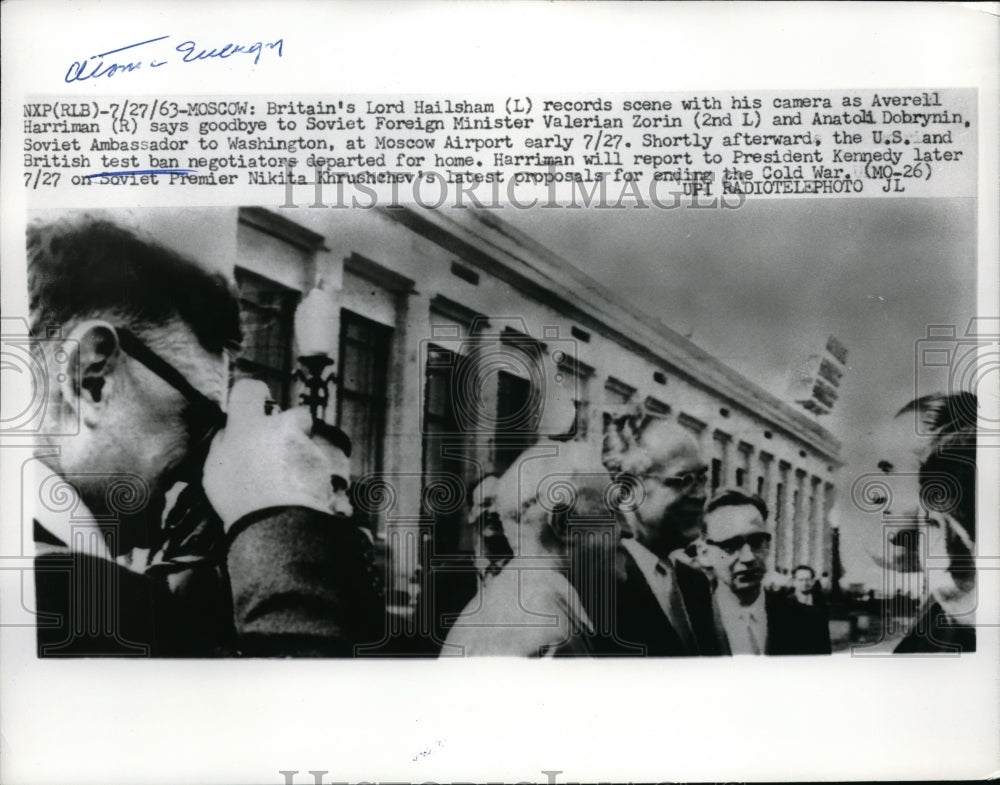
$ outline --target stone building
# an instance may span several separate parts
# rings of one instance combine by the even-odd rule
[[[266,380],[280,405],[295,403],[295,311],[299,302],[318,285],[334,303],[325,327],[338,381],[331,388],[327,418],[340,424],[357,444],[353,470],[360,483],[359,504],[394,568],[395,587],[403,593],[420,556],[421,542],[433,533],[433,553],[446,573],[449,558],[471,547],[461,520],[466,486],[484,473],[503,471],[537,432],[566,430],[576,416],[576,436],[600,448],[603,412],[636,403],[687,428],[700,443],[714,486],[735,485],[760,494],[768,503],[773,534],[772,567],[782,573],[807,562],[820,573],[831,571],[829,512],[833,504],[840,443],[802,410],[774,397],[651,316],[641,313],[562,258],[503,221],[499,210],[338,209],[292,209],[243,208],[201,212],[188,231],[176,230],[176,216],[163,218],[160,235],[204,258],[207,249],[219,265],[232,271],[240,290],[246,325],[246,353],[236,371]]]

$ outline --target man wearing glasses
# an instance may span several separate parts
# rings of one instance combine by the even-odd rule
[[[35,393],[45,396],[34,519],[36,602],[39,656],[85,656],[334,655],[351,653],[353,644],[342,565],[363,547],[355,530],[330,513],[330,463],[310,438],[312,420],[303,409],[266,416],[266,386],[247,379],[234,384],[226,414],[222,409],[228,384],[227,350],[241,341],[237,300],[226,278],[109,222],[86,218],[31,224],[27,236],[30,313],[35,355],[45,372]],[[176,591],[176,566],[205,578],[194,592]],[[169,531],[183,530],[181,554],[165,543]],[[168,496],[183,489],[164,521]],[[169,563],[153,563],[152,554],[171,553]]]
[[[626,533],[622,538],[615,603],[616,634],[622,654],[637,653],[653,656],[718,655],[709,583],[699,570],[675,558],[676,553],[699,537],[707,471],[695,441],[684,429],[664,420],[643,415],[632,415],[610,423],[605,445],[605,463],[622,487],[622,504]]]
[[[724,653],[739,654],[830,654],[831,648],[828,627],[821,616],[779,594],[766,592],[763,585],[771,537],[766,527],[767,506],[761,498],[736,489],[723,489],[711,498],[706,506],[703,520],[704,536],[701,558],[711,568],[717,582],[714,594],[720,629],[719,635]]]

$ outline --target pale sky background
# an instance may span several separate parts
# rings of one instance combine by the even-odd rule
[[[915,346],[931,325],[956,325],[960,336],[976,310],[975,200],[967,199],[913,199],[811,199],[749,200],[741,209],[505,210],[503,217],[645,311],[655,316],[773,394],[785,397],[791,369],[805,356],[822,351],[828,335],[836,335],[848,349],[848,366],[834,412],[818,420],[843,443],[833,521],[841,527],[845,580],[881,585],[881,573],[868,554],[882,546],[877,518],[853,508],[849,491],[856,476],[874,470],[884,451],[891,418],[902,405],[917,395],[943,390],[943,376],[915,369]]]

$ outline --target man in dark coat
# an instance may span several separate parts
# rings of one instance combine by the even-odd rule
[[[738,654],[830,654],[831,646],[828,625],[815,609],[800,604],[783,595],[763,591],[763,582],[771,536],[766,527],[767,507],[761,498],[738,489],[725,489],[716,493],[706,505],[704,516],[704,545],[701,556],[711,568],[717,580],[714,596],[719,634],[723,653]]]
[[[623,516],[627,526],[619,548],[618,579],[615,586],[613,635],[607,649],[617,655],[674,656],[719,654],[713,621],[710,584],[700,571],[670,556],[686,546],[698,536],[707,471],[695,440],[683,428],[661,419],[639,415],[608,422],[604,460],[621,485]]]
[[[721,654],[713,613],[711,586],[703,573],[688,564],[668,558],[667,562],[657,561],[651,565],[654,575],[666,578],[669,570],[673,588],[668,590],[667,611],[660,603],[647,577],[626,545],[621,546],[621,575],[617,585],[617,633],[622,655],[641,653],[645,656],[708,656]]]
[[[831,654],[831,644],[828,620],[824,614],[814,607],[801,605],[782,593],[766,592],[765,601],[767,624],[766,654],[777,655],[808,654]]]
[[[226,278],[114,224],[86,217],[30,225],[27,239],[31,326],[35,356],[45,369],[42,434],[47,443],[37,454],[34,494],[35,584],[39,656],[94,656],[327,655],[351,653],[356,641],[349,592],[361,534],[329,512],[330,465],[309,437],[313,421],[303,409],[265,416],[266,387],[247,379],[233,386],[227,420],[221,409],[228,383],[227,349],[240,341],[238,302]],[[186,519],[182,527],[203,562],[190,564],[183,591],[141,557],[163,550],[164,527]],[[167,517],[168,494],[183,483],[188,487]]]

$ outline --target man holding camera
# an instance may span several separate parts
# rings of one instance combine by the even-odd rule
[[[330,513],[330,462],[310,439],[312,421],[306,410],[265,415],[266,387],[246,379],[233,386],[226,415],[222,409],[228,384],[227,351],[240,343],[238,302],[224,277],[111,223],[88,218],[30,225],[27,238],[31,328],[46,369],[43,434],[51,434],[39,456],[44,469],[39,480],[39,513],[34,523],[39,656],[204,656],[224,654],[259,656],[313,656],[350,654],[355,643],[341,566],[364,547],[356,528]],[[174,503],[191,505],[178,516],[205,515],[208,523],[186,527],[212,542],[197,549],[218,576],[209,589],[186,598],[135,556],[163,548],[164,513],[179,482],[188,488]],[[227,629],[206,622],[197,607],[208,601],[230,609]]]

